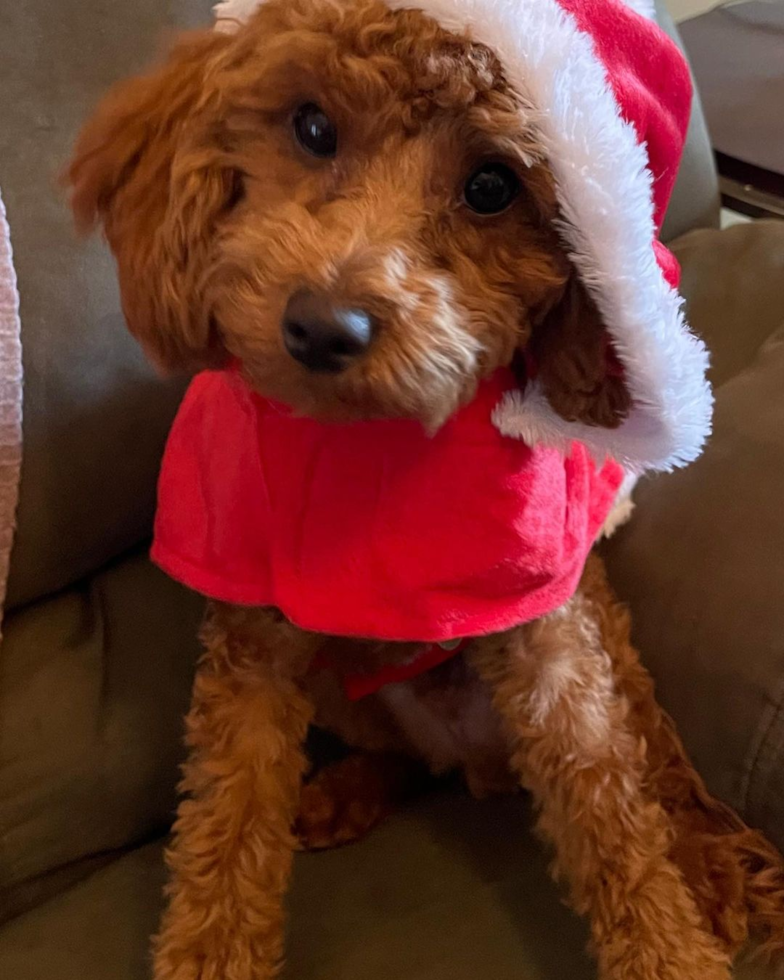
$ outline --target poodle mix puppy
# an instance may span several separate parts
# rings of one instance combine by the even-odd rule
[[[242,509],[244,483],[271,498],[324,470],[343,466],[361,481],[380,440],[359,435],[367,461],[342,450],[358,432],[440,447],[458,424],[469,442],[482,439],[471,415],[496,396],[536,389],[554,422],[629,463],[622,439],[658,396],[634,390],[633,344],[608,343],[607,316],[567,234],[558,155],[537,107],[515,82],[494,48],[419,11],[376,0],[270,0],[235,28],[185,36],[160,68],[122,85],[105,100],[80,137],[70,174],[73,209],[83,229],[100,220],[115,255],[127,322],[152,360],[167,370],[211,370],[199,377],[214,395],[209,412],[188,400],[178,430],[197,440],[207,431],[215,485],[236,488],[231,523],[214,514],[189,537],[235,549],[256,534],[254,515]],[[327,846],[362,834],[408,784],[413,762],[438,773],[461,767],[475,794],[522,786],[536,798],[540,832],[555,846],[555,874],[566,883],[574,909],[589,917],[602,980],[729,980],[731,957],[755,934],[773,954],[784,944],[784,872],[776,850],[705,792],[630,645],[628,619],[608,590],[599,561],[578,551],[557,597],[492,629],[453,629],[460,648],[447,660],[437,631],[375,634],[366,627],[365,579],[382,573],[359,560],[328,571],[311,543],[352,538],[352,519],[337,503],[321,517],[268,533],[298,554],[297,600],[326,611],[293,617],[288,601],[260,601],[253,592],[202,588],[211,597],[187,730],[189,751],[170,862],[169,902],[155,949],[155,980],[265,980],[278,974],[283,957],[283,900],[298,832],[309,846]],[[573,537],[590,546],[620,479],[614,463],[597,468],[577,447],[566,464],[557,448],[536,457],[578,485],[604,493],[601,507]],[[337,732],[357,753],[318,774],[302,791],[305,735],[313,720]],[[262,479],[226,421],[229,401],[236,425],[257,425],[260,412],[279,436]],[[176,520],[190,520],[214,485],[187,474],[174,484]],[[509,467],[537,452],[493,429],[493,449]],[[288,431],[311,444],[331,432],[302,473]],[[381,671],[394,679],[352,700],[350,686]],[[434,669],[411,677],[407,670],[426,644]],[[563,479],[540,494],[539,508],[566,492]],[[322,623],[346,610],[356,618],[327,630]],[[386,587],[393,598],[399,585],[385,565]],[[288,483],[274,480],[275,467],[290,467]],[[453,514],[454,535],[472,515]],[[406,580],[421,574],[414,559]]]

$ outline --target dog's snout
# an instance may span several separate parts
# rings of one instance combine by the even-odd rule
[[[337,305],[326,295],[303,290],[296,293],[289,300],[283,317],[282,330],[285,347],[292,356],[311,371],[335,373],[342,371],[368,348],[373,337],[374,319],[364,310]]]

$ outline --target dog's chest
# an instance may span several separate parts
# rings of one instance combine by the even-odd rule
[[[375,696],[384,706],[415,753],[423,759],[435,774],[459,768],[463,771],[470,790],[476,796],[511,789],[516,784],[509,771],[509,746],[492,703],[489,690],[461,655],[411,680],[386,685]]]

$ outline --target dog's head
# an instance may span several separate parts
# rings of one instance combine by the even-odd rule
[[[258,392],[318,418],[416,417],[433,429],[472,396],[479,380],[525,351],[554,410],[564,418],[612,427],[622,422],[631,400],[607,353],[606,332],[559,239],[555,185],[538,143],[535,113],[510,86],[491,50],[445,31],[418,11],[390,11],[381,0],[268,0],[247,24],[230,34],[209,31],[184,38],[160,69],[122,85],[108,97],[82,132],[69,173],[73,208],[82,227],[101,221],[117,260],[124,307],[130,328],[154,360],[166,369],[193,369],[237,358]]]

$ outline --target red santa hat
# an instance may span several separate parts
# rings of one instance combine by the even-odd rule
[[[537,109],[538,135],[555,178],[562,219],[561,233],[575,266],[600,311],[633,398],[633,409],[620,427],[611,430],[563,420],[552,409],[535,380],[522,393],[508,392],[493,415],[501,432],[534,443],[567,447],[576,439],[600,458],[609,454],[631,470],[668,469],[696,458],[710,430],[712,396],[705,375],[709,358],[703,344],[687,329],[677,288],[679,273],[677,262],[658,239],[683,148],[691,104],[689,69],[677,48],[652,20],[653,8],[646,0],[624,3],[620,0],[385,0],[390,9],[418,8],[451,32],[466,35],[495,51],[512,86]],[[224,0],[216,6],[217,28],[230,31],[249,18],[264,0]]]

